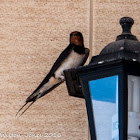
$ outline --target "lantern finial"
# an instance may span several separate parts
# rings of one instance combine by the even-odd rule
[[[124,39],[137,40],[136,36],[132,35],[131,32],[132,25],[134,24],[134,20],[132,18],[128,17],[124,17],[120,19],[120,24],[122,27],[122,34],[118,36],[117,37],[116,41]]]
[[[122,26],[123,32],[122,30],[123,35],[125,33],[129,34],[127,33],[131,33],[131,28],[134,23],[134,20],[132,18],[128,17],[124,17],[120,19],[120,25]]]

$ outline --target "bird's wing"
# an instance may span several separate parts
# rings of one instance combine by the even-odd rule
[[[89,55],[90,50],[87,48],[85,48],[85,57],[81,65],[79,66],[83,66],[85,63]]]
[[[50,71],[43,80],[40,84],[30,96],[32,95],[38,90],[46,83],[49,81],[50,77],[54,75],[55,71],[58,69],[61,64],[67,57],[69,55],[73,48],[73,45],[71,44],[69,45],[68,46],[68,47],[61,53],[56,61],[52,67]]]
[[[63,62],[68,56],[72,50],[74,46],[73,44],[69,44],[67,48],[61,53],[56,61],[52,67],[49,73],[51,76],[52,76],[59,67],[61,64],[62,62],[63,64]]]

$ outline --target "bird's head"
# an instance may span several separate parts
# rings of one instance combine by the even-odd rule
[[[70,44],[74,44],[80,46],[84,46],[84,42],[82,33],[77,31],[75,31],[71,33],[70,36]]]

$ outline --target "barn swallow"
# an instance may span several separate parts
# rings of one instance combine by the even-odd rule
[[[26,99],[25,103],[17,113],[18,114],[24,107],[25,106],[30,102],[31,102],[29,106],[22,112],[20,116],[37,100],[45,95],[51,91],[65,81],[64,75],[63,71],[67,69],[76,68],[79,66],[83,66],[87,59],[89,55],[89,49],[84,47],[84,42],[82,33],[78,32],[79,31],[75,31],[70,34],[70,43],[67,47],[60,55],[54,64],[49,72],[41,83],[30,96]]]

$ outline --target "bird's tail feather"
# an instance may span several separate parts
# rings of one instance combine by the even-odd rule
[[[35,101],[32,102],[28,105],[30,106],[26,106],[28,107],[24,109],[24,110],[18,117],[22,116],[27,110],[28,108],[29,110],[29,108]],[[19,112],[30,102],[26,102],[20,109],[17,113],[16,116],[20,113]]]
[[[16,115],[17,116],[22,109],[30,102],[31,102],[27,108],[25,109],[24,110],[19,116],[19,117],[24,114],[27,110],[28,108],[29,110],[29,108],[36,100],[45,95],[61,84],[63,81],[55,85],[46,91],[42,93],[38,92],[39,93],[35,92],[35,93],[30,95],[26,100],[25,104],[20,108]]]
[[[27,101],[19,110],[16,114],[16,117],[22,109],[27,105]]]
[[[48,93],[61,84],[63,81],[61,82],[57,84],[56,84],[44,92],[40,92],[38,91],[33,94],[32,94],[27,98],[26,102],[31,102],[36,100],[40,98]]]

